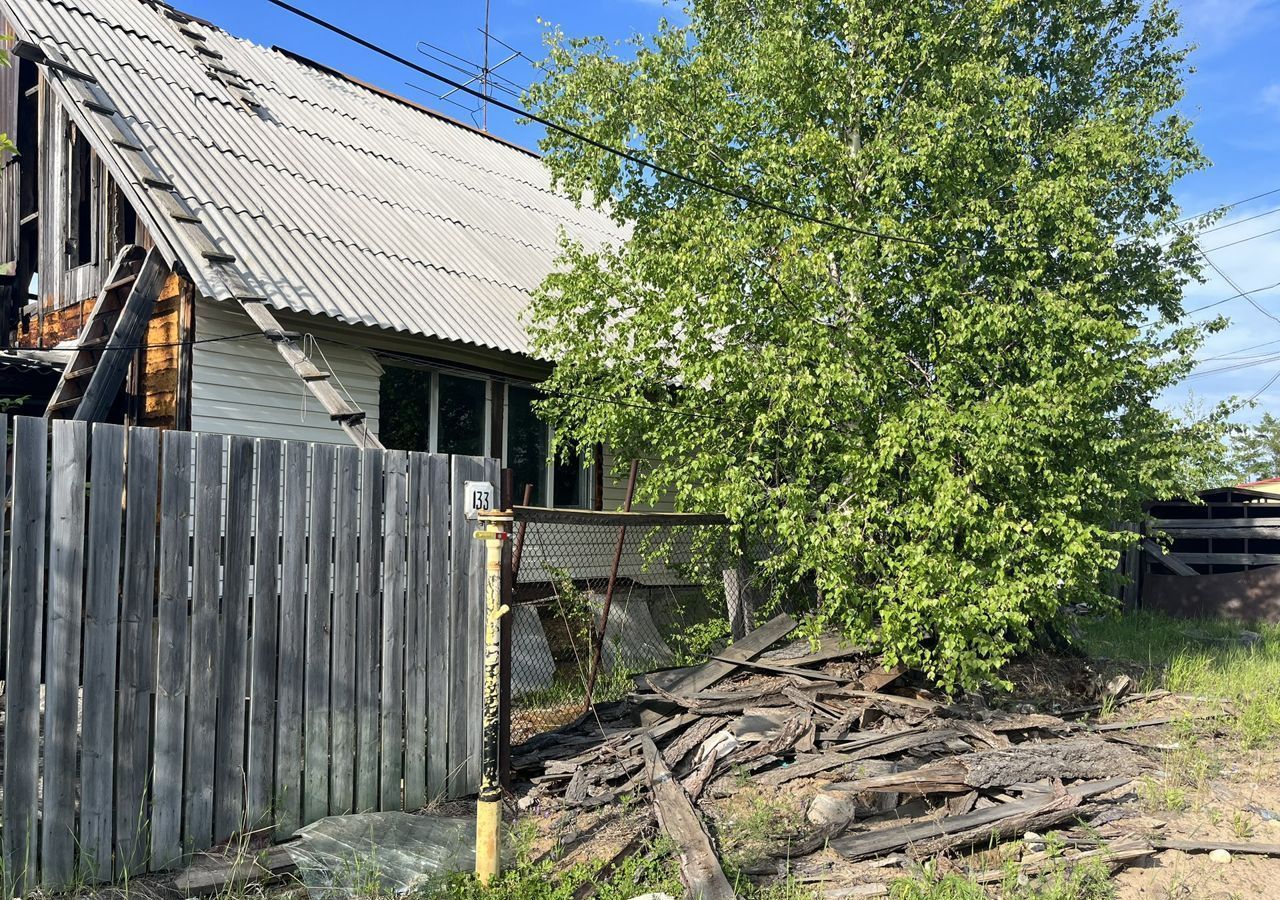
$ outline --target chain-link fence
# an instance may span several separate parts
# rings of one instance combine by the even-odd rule
[[[729,641],[736,620],[738,630],[770,596],[769,586],[759,582],[759,569],[747,561],[759,556],[733,538],[725,520],[720,516],[647,513],[617,513],[521,508],[516,513],[511,561],[513,575],[510,667],[512,744],[576,719],[590,702],[609,702],[629,692],[634,674],[699,661]]]

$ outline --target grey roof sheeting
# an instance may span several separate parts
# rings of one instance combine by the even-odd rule
[[[325,315],[347,323],[392,329],[516,353],[530,351],[521,316],[531,294],[554,265],[561,233],[592,248],[623,239],[624,233],[608,216],[551,191],[549,174],[536,156],[325,71],[200,23],[183,24],[166,15],[168,7],[145,0],[2,0],[21,37],[60,52],[72,66],[95,77],[152,159],[201,218],[218,247],[236,258],[233,267],[248,288],[278,308]],[[235,292],[214,264],[185,248],[175,225],[159,210],[152,218],[161,229],[174,229],[169,241],[205,297],[230,300]],[[210,76],[209,63],[237,72],[262,108],[243,106],[232,88]],[[201,55],[179,27],[198,33],[215,55]],[[104,131],[96,144],[110,167],[115,153]]]

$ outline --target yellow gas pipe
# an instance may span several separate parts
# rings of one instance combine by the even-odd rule
[[[486,549],[485,601],[480,785],[477,806],[475,872],[481,883],[487,884],[500,871],[500,834],[502,814],[502,798],[499,770],[501,719],[500,625],[502,616],[511,611],[502,601],[502,567],[503,545],[508,538],[513,517],[511,511],[479,511],[477,517],[484,527],[473,534],[476,539],[484,541]]]

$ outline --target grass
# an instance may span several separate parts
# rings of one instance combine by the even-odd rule
[[[1234,714],[1215,723],[1237,741],[1241,749],[1254,749],[1270,745],[1280,734],[1280,626],[1258,626],[1250,627],[1261,639],[1246,647],[1239,639],[1246,626],[1218,621],[1176,619],[1153,613],[1143,612],[1081,624],[1084,648],[1090,656],[1132,661],[1147,668],[1142,688],[1164,688],[1176,694],[1190,695],[1212,702],[1227,700],[1234,708]]]
[[[1097,860],[1089,860],[1073,864],[1059,857],[1050,870],[1032,880],[1019,879],[1016,861],[1006,867],[1004,878],[999,884],[985,887],[962,875],[940,872],[932,863],[926,863],[910,876],[891,882],[889,895],[892,900],[986,900],[993,897],[1002,900],[1112,900],[1116,895],[1108,867]]]
[[[471,875],[461,874],[447,877],[408,894],[408,900],[570,900],[578,887],[588,882],[596,883],[595,896],[599,900],[624,900],[648,893],[663,893],[678,897],[685,895],[673,844],[664,837],[657,837],[648,847],[624,861],[612,876],[603,880],[595,879],[602,862],[582,863],[562,872],[551,862],[539,864],[523,862],[504,872],[488,885],[482,885]],[[745,900],[817,900],[813,892],[791,881],[785,881],[759,888],[742,878],[735,886],[736,894]]]

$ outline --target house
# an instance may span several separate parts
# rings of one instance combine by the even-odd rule
[[[1280,497],[1280,478],[1274,477],[1236,485],[1236,490],[1244,490],[1271,497]]]
[[[561,233],[592,247],[622,239],[622,229],[607,216],[558,194],[536,154],[280,48],[260,47],[153,0],[0,0],[4,31],[15,36],[12,66],[0,71],[0,126],[19,146],[3,170],[0,209],[0,338],[9,349],[57,351],[70,358],[49,404],[49,414],[203,431],[499,457],[534,489],[535,504],[616,508],[623,493],[602,448],[547,466],[549,432],[530,406],[550,365],[532,355],[520,314],[555,260]]]

